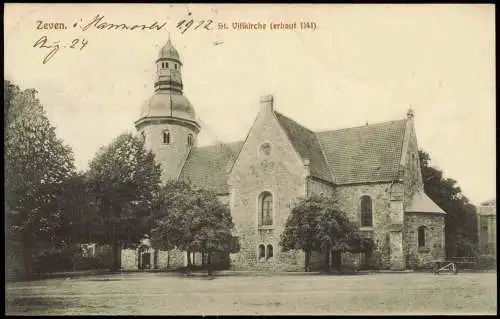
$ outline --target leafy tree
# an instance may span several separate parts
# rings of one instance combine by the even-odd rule
[[[313,196],[300,200],[298,205],[293,208],[289,217],[285,225],[285,229],[281,235],[280,245],[284,251],[288,251],[298,249],[303,250],[305,254],[305,271],[310,271],[310,257],[312,251],[321,252],[325,254],[325,270],[330,271],[330,254],[333,249],[343,251],[361,249],[361,244],[365,242],[357,232],[357,227],[354,223],[350,222],[345,213],[339,210],[334,199],[323,197]]]
[[[153,227],[151,232],[153,245],[165,249],[176,247],[187,252],[188,260],[188,268],[191,267],[190,252],[200,252],[208,256],[208,268],[210,275],[212,271],[211,260],[213,252],[236,252],[239,246],[231,234],[233,224],[229,209],[219,201],[214,193],[203,189],[193,189],[190,184],[182,181],[170,181],[160,190],[160,195],[156,203]]]
[[[85,243],[91,241],[89,230],[93,227],[91,223],[92,219],[92,214],[95,210],[93,203],[90,199],[89,192],[89,182],[84,173],[79,173],[67,179],[62,183],[62,187],[59,194],[59,200],[57,209],[60,214],[61,218],[60,222],[56,230],[56,236],[61,239],[61,243],[67,245]]]
[[[160,166],[155,163],[154,154],[145,149],[143,141],[128,132],[119,136],[110,144],[99,151],[89,165],[89,170],[87,174],[88,182],[88,195],[94,209],[90,221],[92,227],[88,229],[93,242],[112,245],[115,271],[119,268],[120,263],[119,256],[122,245],[128,245],[136,243],[149,231],[151,224],[151,211],[160,186]]]
[[[62,211],[58,208],[65,180],[75,175],[75,169],[73,155],[71,149],[56,137],[55,129],[50,123],[40,102],[36,97],[37,91],[33,89],[22,90],[17,86],[8,81],[4,81],[4,115],[5,135],[4,139],[5,163],[5,209],[7,228],[7,239],[10,245],[22,247],[26,253],[42,244],[48,243],[57,244],[60,239],[56,236],[62,221]]]
[[[205,190],[197,190],[193,193],[195,194],[192,208],[192,212],[194,216],[191,227],[191,231],[193,239],[188,245],[190,250],[200,252],[207,255],[208,259],[208,274],[212,275],[212,265],[211,261],[213,253],[218,252],[234,252],[233,239],[231,232],[234,226],[230,212],[227,206],[221,203],[213,192]]]
[[[463,194],[455,179],[448,178],[444,178],[442,171],[430,165],[431,160],[429,154],[421,150],[419,153],[422,175],[424,183],[424,189],[427,195],[439,206],[447,213],[445,220],[445,232],[446,252],[448,257],[459,256],[470,256],[475,254],[477,241],[477,230],[476,209]]]
[[[183,181],[177,181],[173,180],[168,182],[160,188],[159,194],[154,203],[153,210],[153,216],[151,232],[151,241],[153,246],[165,250],[170,250],[176,247],[185,247],[184,243],[190,240],[190,235],[188,226],[192,217],[187,215],[189,204],[192,199],[192,193],[191,186],[187,183]],[[188,263],[190,266],[190,259]]]

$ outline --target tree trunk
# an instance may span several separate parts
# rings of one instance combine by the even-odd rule
[[[168,250],[167,253],[167,269],[171,268],[170,267],[170,250]]]
[[[113,267],[112,271],[118,271],[120,268],[120,246],[118,241],[114,241],[112,244],[113,265]]]
[[[18,255],[21,256],[21,260],[20,264],[22,265],[23,270],[21,275],[19,276],[23,279],[28,278],[34,275],[34,271],[33,262],[32,252],[30,248],[23,244],[21,248],[21,253]]]
[[[341,252],[338,250],[334,250],[331,255],[332,267],[333,267],[339,271],[340,271],[341,261]]]
[[[331,269],[330,268],[330,250],[331,252],[330,248],[327,248],[325,251],[325,272],[329,273]]]
[[[305,253],[305,272],[310,272],[310,260],[311,252],[310,250],[306,250]]]
[[[192,268],[191,255],[190,251],[188,249],[187,254],[187,268],[190,269]]]
[[[207,262],[208,276],[212,276],[213,271],[212,270],[212,265],[211,261],[212,253],[210,250],[207,254]]]

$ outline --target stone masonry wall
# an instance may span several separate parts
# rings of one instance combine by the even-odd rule
[[[124,270],[134,270],[138,269],[138,257],[137,250],[135,249],[123,249],[121,253],[121,269]]]
[[[435,259],[445,258],[444,215],[421,213],[405,213],[405,228],[404,235],[406,244],[405,247],[405,253],[407,260],[408,267],[421,267],[426,263]],[[425,247],[418,248],[418,229],[421,225],[426,227],[425,236]]]
[[[193,141],[194,145],[197,145],[197,135],[191,130],[185,126],[160,123],[158,124],[148,124],[141,128],[139,132],[144,132],[146,135],[146,147],[154,152],[156,162],[161,165],[162,175],[162,182],[165,182],[170,179],[176,179],[178,176],[186,159],[188,153],[191,147],[187,143],[187,137],[189,133],[193,134]],[[166,128],[170,133],[170,144],[163,144],[163,132]]]
[[[185,264],[185,252],[181,251],[177,249],[173,249],[169,251],[161,250],[158,251],[158,263],[157,265],[158,269],[173,269],[183,267]]]
[[[418,151],[418,145],[413,125],[410,121],[407,128],[409,135],[410,133],[408,144],[405,161],[404,172],[403,176],[404,182],[404,208],[406,208],[415,191],[421,189],[419,190],[423,190],[423,184],[421,172],[420,167],[420,163]]]
[[[229,178],[230,196],[230,207],[240,245],[240,252],[236,254],[231,254],[231,268],[236,269],[269,270],[303,270],[303,259],[302,252],[295,251],[284,253],[279,246],[280,237],[292,206],[296,202],[297,198],[305,196],[307,170],[285,134],[270,107],[264,107],[259,114],[236,161]],[[265,191],[271,192],[273,199],[273,226],[258,226],[259,196]],[[268,258],[267,251],[265,258],[259,258],[259,245],[273,245],[273,257]],[[270,151],[267,156],[261,148],[264,143],[269,143]]]
[[[317,195],[318,196],[332,197],[335,193],[334,187],[328,183],[312,179],[309,178],[307,182],[307,191],[308,195],[307,196]]]
[[[391,264],[390,261],[390,226],[392,222],[391,217],[391,203],[389,195],[390,183],[383,183],[379,184],[351,185],[339,185],[335,190],[335,196],[338,200],[339,205],[341,210],[348,214],[349,218],[360,225],[360,217],[361,207],[360,200],[363,195],[367,195],[371,197],[372,201],[373,227],[363,227],[359,230],[366,235],[374,239],[376,245],[376,249],[373,254],[375,259],[372,263],[376,263],[383,268],[389,268]],[[346,262],[355,259],[345,256],[342,260]]]

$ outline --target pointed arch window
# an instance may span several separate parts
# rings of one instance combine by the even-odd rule
[[[193,136],[192,134],[188,134],[187,138],[187,142],[188,146],[192,146],[193,144]]]
[[[261,258],[265,258],[265,247],[262,243],[260,246],[259,244],[258,251],[258,257]]]
[[[372,204],[372,200],[369,196],[365,195],[361,197],[361,226],[364,227],[372,227],[373,225],[373,219]]]
[[[168,130],[164,130],[162,134],[163,142],[163,144],[170,144],[171,140],[170,133]]]
[[[417,233],[418,247],[421,248],[425,248],[426,246],[426,234],[427,230],[425,226],[420,226],[418,229]]]
[[[266,259],[268,259],[272,257],[273,257],[273,247],[270,243],[268,246],[267,244],[267,255]]]
[[[259,225],[272,225],[273,223],[272,216],[273,202],[273,198],[271,193],[269,192],[264,192],[260,195],[259,212]]]

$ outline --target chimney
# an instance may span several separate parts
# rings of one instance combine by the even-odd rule
[[[273,95],[264,95],[266,96],[261,96],[260,101],[261,112],[272,112],[273,110],[273,99],[274,101]]]

